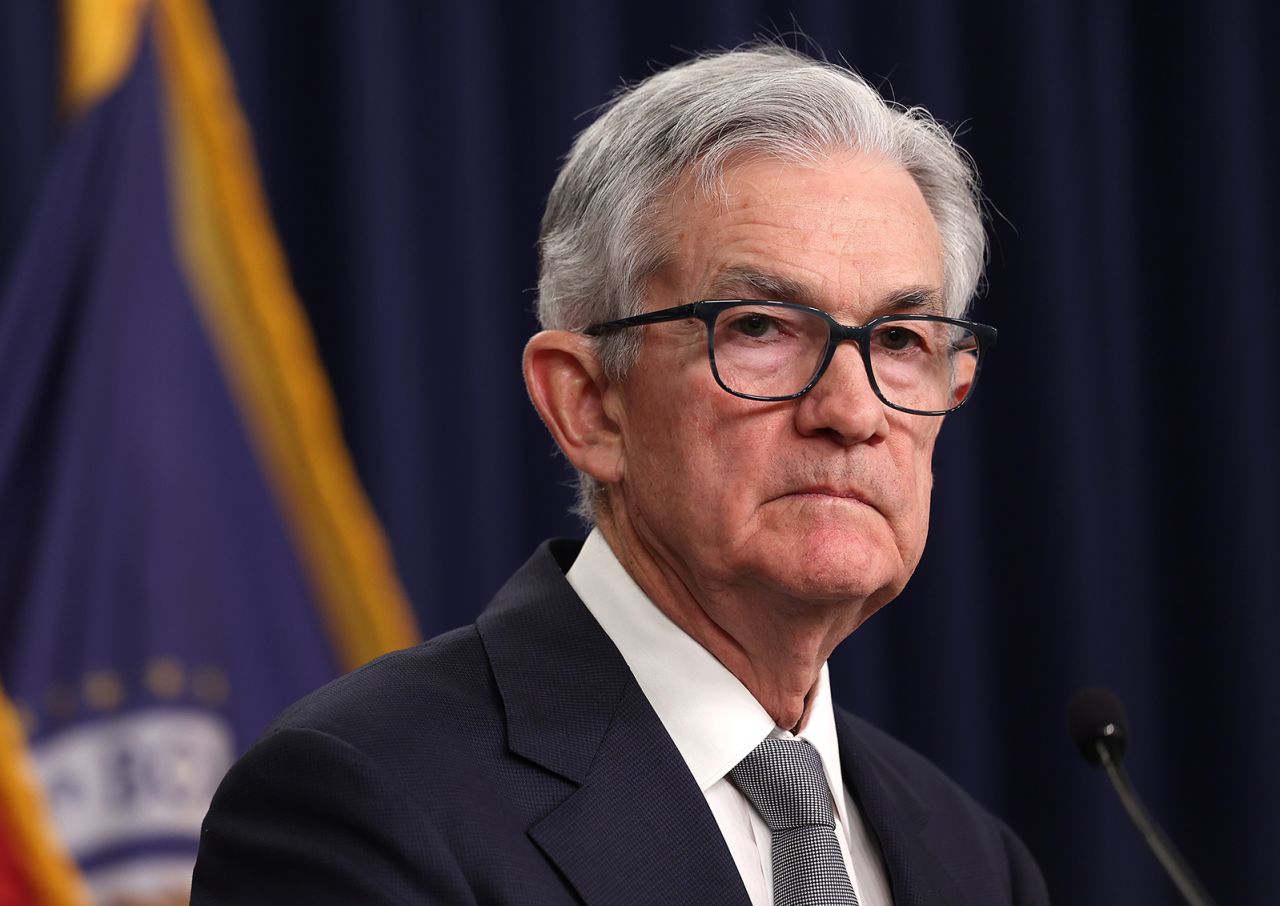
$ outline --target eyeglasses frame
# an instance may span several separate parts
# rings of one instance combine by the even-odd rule
[[[895,410],[914,415],[939,416],[954,412],[972,397],[972,386],[977,384],[985,351],[996,344],[997,331],[994,327],[967,320],[935,315],[907,314],[888,314],[877,317],[860,326],[843,325],[824,310],[796,303],[770,300],[736,299],[732,300],[703,300],[589,326],[582,332],[591,337],[598,337],[629,328],[686,319],[702,320],[706,326],[708,359],[717,384],[731,395],[755,401],[772,402],[798,399],[810,392],[828,369],[838,345],[852,340],[858,347],[870,385],[881,402]],[[829,324],[827,346],[820,363],[807,385],[798,392],[780,396],[752,395],[733,390],[725,384],[717,368],[714,349],[714,323],[722,311],[743,305],[783,308],[813,314]],[[917,410],[898,405],[886,399],[877,382],[871,361],[869,341],[875,328],[885,323],[899,321],[927,321],[961,327],[973,333],[977,343],[977,359],[969,393],[953,407],[943,410]]]

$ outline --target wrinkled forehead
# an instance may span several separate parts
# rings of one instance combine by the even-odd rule
[[[942,246],[937,224],[914,178],[901,165],[880,155],[848,150],[794,160],[758,155],[730,161],[709,185],[698,172],[690,171],[669,191],[655,212],[652,225],[661,245],[649,274],[672,289],[709,298],[761,297],[825,307],[824,294],[853,289],[851,278],[875,293],[910,299],[910,308],[941,313],[943,306]]]
[[[685,222],[693,211],[700,207],[720,212],[727,210],[733,202],[733,193],[727,178],[734,171],[761,161],[769,161],[797,167],[819,163],[840,149],[832,149],[816,152],[797,147],[793,152],[748,150],[739,150],[732,153],[699,155],[675,177],[662,185],[654,197],[642,210],[633,231],[641,236],[650,260],[644,272],[651,274],[667,264],[684,238]]]

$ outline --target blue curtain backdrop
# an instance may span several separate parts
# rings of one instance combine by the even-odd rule
[[[963,132],[993,207],[990,287],[975,313],[1002,332],[978,398],[942,432],[930,549],[909,590],[843,646],[832,664],[838,699],[920,748],[1014,826],[1040,859],[1056,902],[1174,904],[1177,900],[1098,775],[1078,760],[1065,734],[1064,703],[1078,686],[1104,682],[1126,701],[1133,730],[1129,768],[1152,809],[1222,903],[1273,903],[1280,822],[1280,399],[1277,189],[1280,15],[1273,4],[1195,0],[1158,4],[1088,0],[713,2],[598,0],[271,4],[215,0],[214,7],[251,122],[274,214],[341,405],[348,442],[393,545],[401,574],[428,635],[469,621],[542,536],[574,533],[567,474],[525,398],[518,360],[533,321],[536,225],[561,154],[614,87],[699,51],[799,27],[829,57],[846,59],[904,103],[921,103]],[[0,0],[0,276],[7,273],[56,137],[57,27],[55,5]]]

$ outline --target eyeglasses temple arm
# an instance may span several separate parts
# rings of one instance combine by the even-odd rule
[[[583,331],[586,335],[594,337],[626,328],[683,319],[696,316],[700,303],[696,302],[675,307],[642,314],[617,320],[596,324],[588,327]]]

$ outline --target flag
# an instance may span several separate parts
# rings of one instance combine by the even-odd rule
[[[343,444],[335,409],[263,198],[249,138],[211,17],[201,0],[69,0],[64,7],[67,131],[0,301],[0,680],[12,701],[59,844],[72,854],[95,903],[185,902],[201,819],[220,776],[281,707],[380,652],[414,643],[417,635],[385,542]],[[58,864],[57,843],[39,857],[31,834],[0,840],[0,872],[7,852],[47,868]]]
[[[42,906],[77,906],[87,902],[88,892],[56,834],[31,761],[25,749],[25,740],[17,710],[0,689],[0,904],[7,906],[26,906],[33,903]]]

